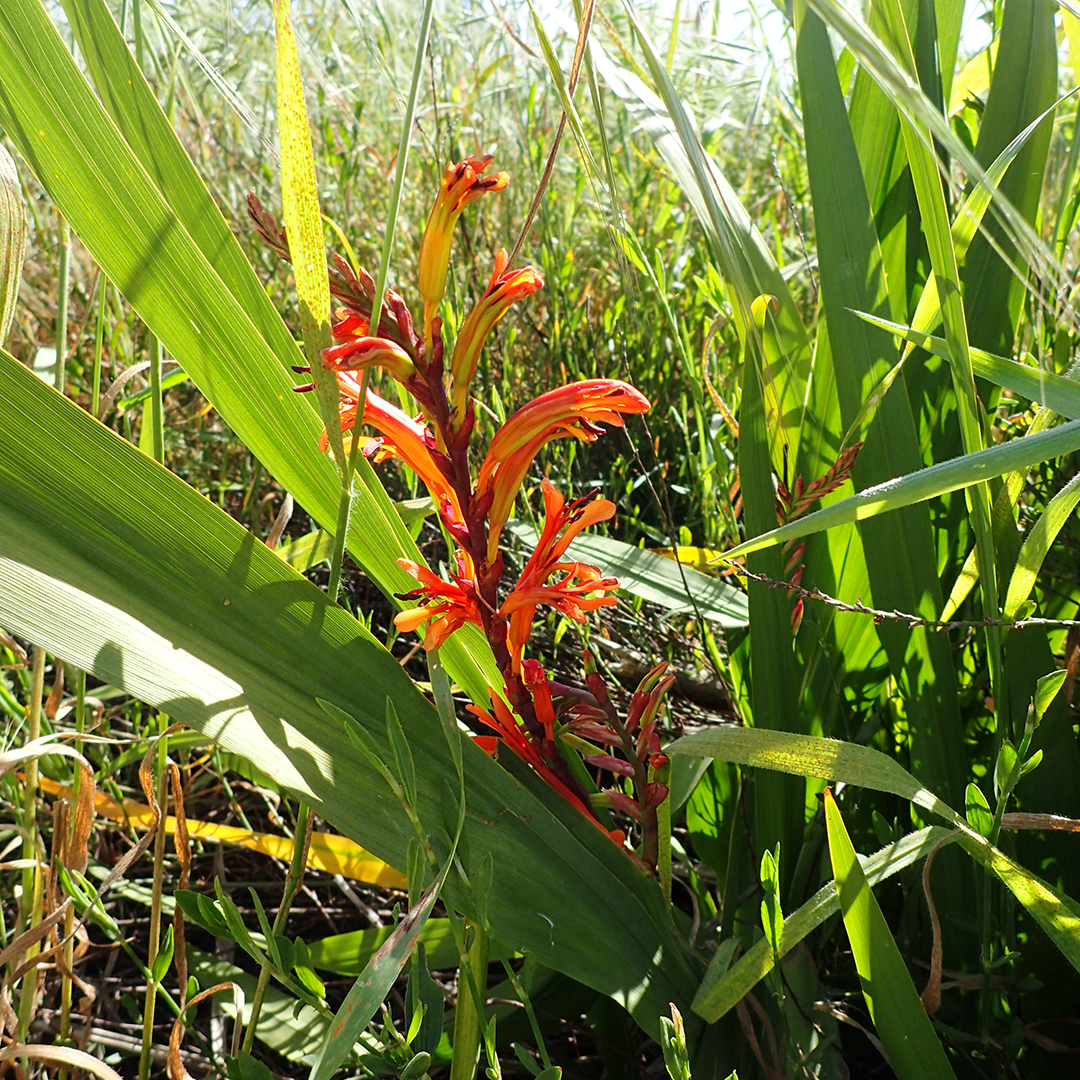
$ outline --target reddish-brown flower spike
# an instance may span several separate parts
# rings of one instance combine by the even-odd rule
[[[483,176],[493,159],[490,155],[473,155],[458,163],[448,163],[442,179],[439,193],[433,206],[421,245],[419,265],[419,286],[424,305],[424,319],[425,339],[430,341],[431,325],[444,294],[453,228],[465,207],[486,192],[503,190],[509,184],[509,174],[504,171],[488,177]]]
[[[501,248],[496,257],[495,270],[486,291],[466,318],[457,336],[450,364],[451,378],[451,401],[455,429],[464,421],[469,386],[475,375],[481,350],[492,328],[506,313],[514,302],[539,290],[544,284],[542,276],[532,267],[507,272],[507,252]]]
[[[477,493],[479,497],[490,496],[488,561],[492,561],[497,553],[501,530],[508,519],[518,492],[535,456],[544,445],[558,438],[573,437],[586,442],[594,441],[603,431],[597,424],[623,425],[622,414],[644,413],[651,407],[648,399],[632,386],[619,380],[596,379],[570,384],[544,394],[525,405],[509,418],[493,438],[478,478]]]

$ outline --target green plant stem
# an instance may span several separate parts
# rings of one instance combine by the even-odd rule
[[[136,61],[140,69],[144,69],[144,37],[142,25],[142,19],[141,0],[133,0],[134,34]]]
[[[37,854],[38,836],[36,823],[37,803],[38,771],[36,758],[30,758],[26,763],[23,811],[23,825],[24,831],[23,858],[35,861],[22,871],[21,929],[25,931],[33,927],[41,916],[41,877]],[[28,715],[27,742],[32,742],[40,736],[44,671],[46,655],[43,648],[35,646],[32,651],[31,685]],[[33,1016],[38,976],[36,967],[24,974],[21,985],[18,1018],[17,1041],[24,1044]],[[23,959],[29,959],[39,952],[40,945],[35,943],[26,952]]]
[[[991,996],[990,991],[990,980],[992,972],[991,936],[992,931],[991,907],[993,895],[992,886],[994,875],[992,868],[987,864],[984,869],[981,939],[981,961],[983,980],[980,1003],[980,1030],[985,1041],[989,1038]],[[996,847],[999,843],[1002,821],[1011,795],[1020,778],[1023,764],[1030,748],[1033,730],[1029,721],[1023,738],[1017,750],[1015,763],[1001,790],[996,805],[989,840]]]
[[[168,783],[167,739],[160,737],[157,748],[157,801],[161,815],[158,822],[154,845],[152,889],[147,960],[148,977],[144,1002],[142,1041],[139,1065],[139,1080],[148,1080],[150,1073],[154,1017],[158,982],[153,973],[160,945],[161,899],[163,887],[164,858],[167,835],[163,818],[167,809]],[[168,717],[163,713],[158,713],[159,734],[163,737],[168,725]]]
[[[272,928],[272,934],[276,937],[284,931],[291,905],[302,883],[311,839],[313,822],[310,809],[305,803],[300,803],[296,823],[293,855],[286,879],[284,892]],[[250,1053],[254,1039],[259,1016],[271,974],[271,962],[267,959],[262,962],[247,1028],[244,1035],[243,1050]]]
[[[535,1012],[530,999],[523,986],[518,975],[507,961],[502,960],[504,970],[526,1012],[535,1039],[544,1069],[551,1069],[551,1062]]]
[[[161,341],[152,336],[150,351],[150,379],[151,385],[150,410],[153,456],[159,463],[164,463],[163,404],[162,398],[161,373],[164,351]]]
[[[372,301],[371,324],[377,333],[392,252],[419,91],[434,9],[434,0],[426,0],[422,14],[409,91],[399,141],[395,173],[386,220],[384,238]],[[341,463],[342,484],[333,549],[331,554],[328,593],[332,600],[337,600],[352,498],[352,487],[370,370],[365,368],[361,377],[357,420],[347,462]]]
[[[97,418],[100,404],[101,376],[108,281],[107,276],[103,272],[99,275],[97,314],[95,329],[95,336],[93,360],[91,390],[91,403],[90,412],[93,417]]]
[[[473,928],[473,940],[467,952],[462,955],[459,971],[457,1006],[455,1016],[450,1080],[471,1080],[475,1077],[485,1023],[482,998],[487,974],[489,947],[489,935],[478,923],[467,923]]]
[[[60,228],[59,261],[57,286],[56,349],[55,387],[61,394],[65,393],[68,325],[68,313],[70,282],[71,234],[67,221],[60,217]]]
[[[362,439],[359,431],[367,392],[370,370],[364,369],[361,376],[358,400],[358,415],[347,460],[341,464],[341,487],[336,525],[330,561],[330,571],[327,592],[332,601],[337,602],[340,590],[340,582],[347,534],[352,502],[352,488],[358,449]],[[373,305],[373,320],[376,318]]]
[[[63,936],[64,940],[59,1033],[61,1043],[66,1044],[70,1031],[70,1015],[72,999],[72,984],[71,973],[74,961],[74,905],[70,905],[65,918]],[[85,732],[86,671],[79,671],[76,678],[76,698],[74,712],[76,735],[73,746],[77,753],[83,753],[83,736]],[[76,767],[73,775],[70,805],[74,809],[70,819],[69,841],[74,832],[75,821],[74,810],[78,805],[82,781],[82,768]],[[66,1069],[60,1073],[61,1080],[67,1080],[68,1073]]]

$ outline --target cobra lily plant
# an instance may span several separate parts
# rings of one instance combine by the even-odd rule
[[[494,435],[475,477],[470,467],[470,447],[477,420],[469,390],[490,332],[513,304],[544,287],[536,268],[511,269],[505,249],[497,252],[490,282],[460,327],[447,364],[440,308],[445,292],[453,229],[465,206],[488,192],[503,190],[510,181],[505,171],[485,176],[493,158],[480,154],[446,166],[421,245],[418,277],[424,315],[420,332],[402,296],[389,289],[374,324],[374,283],[366,272],[356,276],[340,258],[331,272],[331,290],[341,303],[332,331],[336,344],[322,352],[323,367],[335,373],[341,396],[339,418],[347,454],[361,424],[375,430],[361,451],[374,461],[397,457],[423,480],[453,546],[447,580],[411,560],[398,562],[416,581],[416,589],[400,597],[417,603],[395,617],[400,631],[423,630],[423,648],[433,651],[466,622],[480,626],[490,643],[503,678],[502,688],[490,687],[490,712],[474,704],[469,711],[496,734],[477,739],[491,753],[506,745],[576,807],[602,825],[620,845],[626,833],[613,827],[610,810],[622,811],[641,825],[641,862],[652,872],[657,862],[657,809],[669,792],[660,779],[667,763],[656,731],[659,706],[672,681],[662,664],[646,675],[622,720],[590,655],[585,656],[587,690],[553,682],[540,663],[525,656],[538,608],[549,607],[582,624],[591,610],[615,605],[619,580],[567,555],[571,542],[584,529],[612,518],[616,508],[595,490],[569,501],[546,480],[542,481],[545,523],[535,548],[510,586],[499,541],[533,462],[544,446],[559,438],[595,441],[607,425],[622,426],[624,415],[645,413],[650,403],[636,388],[620,380],[591,378],[550,390],[517,410]],[[413,417],[366,386],[366,371],[382,368],[408,392],[419,410]],[[263,209],[252,201],[252,217],[263,236],[287,259],[287,242]],[[618,779],[613,787],[599,788],[595,777],[605,771]],[[322,450],[331,444],[324,430]]]

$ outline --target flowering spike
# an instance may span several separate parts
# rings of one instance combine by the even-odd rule
[[[536,292],[544,282],[533,267],[509,272],[506,251],[499,250],[490,282],[456,334],[454,352],[446,358],[438,309],[444,295],[453,229],[465,206],[487,192],[505,188],[508,174],[483,175],[493,159],[479,154],[447,167],[421,243],[418,279],[425,312],[421,336],[403,299],[391,289],[378,299],[371,275],[335,256],[329,273],[331,292],[343,305],[333,330],[334,344],[322,353],[323,368],[334,372],[341,395],[339,422],[343,433],[366,423],[379,433],[364,443],[365,457],[398,457],[425,482],[452,546],[455,569],[444,578],[410,559],[397,560],[415,584],[399,597],[412,603],[393,620],[400,631],[422,631],[424,649],[436,648],[466,622],[483,628],[503,674],[505,699],[492,690],[491,712],[469,708],[497,733],[476,740],[489,754],[505,743],[565,799],[599,824],[591,807],[605,805],[624,811],[641,823],[643,857],[628,856],[653,873],[658,861],[656,807],[667,795],[657,724],[658,707],[672,681],[661,664],[641,682],[624,725],[589,654],[585,652],[587,691],[552,682],[541,664],[523,655],[538,605],[547,605],[582,623],[590,610],[614,604],[618,579],[603,576],[599,568],[566,557],[571,543],[582,530],[612,517],[616,508],[596,492],[568,501],[544,480],[545,523],[540,538],[509,595],[500,603],[503,569],[499,537],[537,452],[549,441],[567,437],[593,442],[610,423],[622,427],[624,414],[647,412],[650,402],[626,382],[596,378],[548,392],[517,411],[498,431],[477,474],[470,468],[469,450],[477,413],[468,391],[489,334],[515,301]],[[412,397],[421,414],[412,416],[369,391],[363,396],[356,371],[384,366]],[[563,754],[582,754],[593,766],[632,780],[633,787],[590,795]],[[796,513],[827,482],[835,483],[854,457],[850,452],[817,487],[801,482],[778,489],[778,512]],[[255,202],[251,214],[262,234],[288,259],[287,237]],[[621,846],[626,842],[622,830],[606,833]]]
[[[431,323],[444,295],[453,229],[465,206],[486,192],[503,190],[509,184],[509,173],[501,172],[489,177],[482,177],[493,159],[491,155],[473,155],[458,163],[448,163],[441,181],[440,190],[432,209],[421,245],[419,265],[419,286],[424,305],[425,339],[430,339]]]

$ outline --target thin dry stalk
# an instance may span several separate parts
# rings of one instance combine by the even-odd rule
[[[952,837],[938,844],[929,854],[923,867],[922,882],[931,920],[932,934],[932,947],[929,979],[925,988],[921,995],[921,999],[928,1015],[933,1016],[940,1007],[943,957],[940,922],[933,899],[930,883],[930,871],[932,862],[938,850]]]
[[[42,877],[38,853],[38,838],[36,825],[38,774],[36,758],[31,757],[26,764],[23,812],[24,844],[23,857],[34,862],[23,871],[20,910],[20,925],[23,930],[33,931],[42,918]],[[35,645],[33,649],[32,674],[28,717],[27,740],[30,744],[40,737],[42,700],[44,682],[45,650]],[[38,977],[36,967],[32,967],[24,978],[20,991],[17,1036],[19,1042],[24,1044],[34,1014]],[[40,950],[38,941],[28,945],[24,956],[27,961]]]
[[[154,842],[153,878],[147,960],[148,975],[144,1007],[142,1047],[140,1057],[139,1074],[140,1080],[149,1080],[154,1017],[158,979],[153,975],[160,945],[161,903],[163,884],[166,831],[163,827],[163,820],[167,809],[169,774],[167,752],[167,736],[182,725],[167,726],[167,715],[159,714],[162,731],[141,762],[139,772],[140,782],[147,802],[156,808],[153,828]],[[153,789],[153,760],[157,758],[157,798]]]

